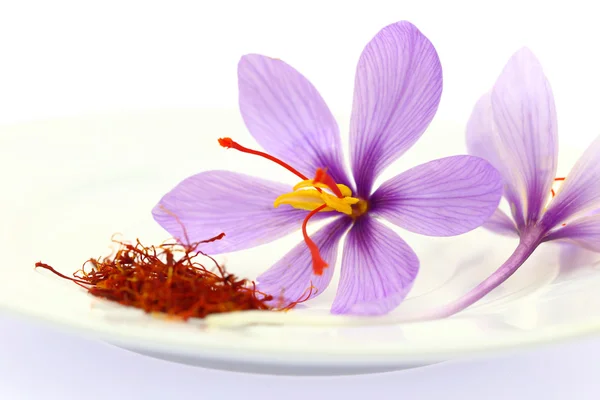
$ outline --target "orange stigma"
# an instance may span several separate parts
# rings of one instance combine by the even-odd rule
[[[311,253],[313,265],[313,271],[315,275],[322,275],[324,270],[328,265],[322,258],[318,247],[308,235],[306,228],[309,220],[317,213],[332,205],[322,204],[313,209],[306,216],[302,224],[302,233],[306,244]],[[223,138],[219,138],[218,142],[222,147],[235,149],[242,152],[259,156],[274,162],[285,168],[297,176],[304,181],[310,182],[308,178],[290,165],[279,159],[264,152],[247,148],[241,145],[228,137]],[[315,177],[312,181],[317,192],[324,195],[326,194],[319,186],[325,185],[338,199],[345,199],[344,195],[331,176],[328,175],[324,169],[318,168]],[[328,195],[334,199],[335,197]]]
[[[328,265],[322,258],[318,247],[312,240],[308,235],[306,229],[308,220],[318,212],[328,206],[325,204],[317,208],[312,211],[307,215],[302,224],[302,231],[304,238],[305,242],[311,253],[313,265],[313,270],[314,274],[319,276],[323,274],[324,269],[328,267]]]
[[[315,176],[313,180],[313,184],[322,183],[326,185],[332,192],[334,194],[339,198],[343,198],[344,196],[331,176],[327,174],[326,169],[318,168],[316,172]]]
[[[276,163],[282,166],[299,177],[303,180],[309,179],[304,175],[288,164],[277,158],[266,153],[259,151],[246,148],[242,146],[228,137],[223,138],[219,138],[218,141],[221,146],[227,148],[232,148],[241,152],[260,156]]]

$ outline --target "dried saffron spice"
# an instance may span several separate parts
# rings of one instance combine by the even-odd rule
[[[148,313],[162,313],[185,320],[193,317],[202,318],[210,314],[246,310],[288,310],[303,300],[278,308],[271,305],[273,297],[257,290],[254,283],[230,274],[211,257],[195,249],[201,244],[221,239],[225,234],[221,234],[213,238],[190,245],[184,245],[177,243],[165,243],[159,246],[145,247],[138,239],[134,245],[113,239],[120,246],[114,256],[89,260],[71,277],[65,276],[49,265],[39,262],[35,264],[35,268],[43,268],[86,289],[92,295],[141,309]],[[215,265],[211,271],[198,261],[198,256],[203,256]]]

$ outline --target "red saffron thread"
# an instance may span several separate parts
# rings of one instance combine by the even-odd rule
[[[41,262],[37,262],[35,265],[35,268],[42,268],[46,269],[50,271],[56,275],[64,279],[69,280],[85,288],[87,288],[87,286],[82,286],[90,284],[87,280],[83,280],[75,278],[69,277],[59,272],[49,265]]]
[[[324,269],[328,267],[328,265],[322,258],[318,247],[312,240],[308,235],[307,231],[306,231],[308,220],[318,212],[327,206],[325,203],[310,212],[303,221],[302,226],[302,231],[305,242],[311,253],[313,264],[313,270],[314,274],[319,276],[323,274]]]
[[[280,305],[280,309],[283,311],[288,311],[295,307],[295,306],[299,304],[307,301],[310,300],[313,294],[313,289],[315,294],[319,291],[318,290],[311,282],[310,287],[306,290],[304,291],[303,295],[300,296],[299,300],[294,301],[292,302],[288,305],[284,307],[284,306]]]
[[[164,313],[170,316],[186,320],[193,317],[201,318],[214,313],[248,310],[278,310],[268,304],[274,298],[257,290],[253,281],[250,285],[246,279],[240,279],[229,273],[211,257],[207,256],[214,264],[214,270],[209,270],[196,259],[200,255],[207,255],[195,250],[197,244],[191,246],[174,243],[165,243],[159,246],[145,247],[138,239],[134,245],[112,239],[121,246],[113,257],[90,259],[71,278],[59,272],[49,265],[41,262],[36,262],[35,267],[47,269],[61,278],[69,280],[84,288],[94,296],[114,301],[123,305],[139,308],[148,313]],[[281,309],[286,311],[306,299],[301,299]],[[221,239],[225,234],[220,234],[199,244]]]
[[[308,220],[318,212],[328,206],[324,204],[310,212],[303,221],[302,228],[304,239],[311,253],[313,261],[313,270],[316,275],[322,275],[324,269],[329,266],[321,257],[318,247],[310,238],[307,233],[306,228]],[[221,146],[227,148],[232,148],[239,151],[260,156],[276,163],[282,166],[299,177],[304,181],[308,180],[307,177],[288,164],[275,157],[263,152],[246,148],[242,146],[228,137],[223,138],[219,138],[218,141]],[[328,186],[337,197],[342,198],[344,197],[333,179],[324,170],[318,167],[313,183],[321,182]],[[322,192],[321,188],[315,187],[320,192]]]
[[[308,178],[304,175],[288,164],[277,158],[266,153],[259,151],[246,148],[242,146],[228,137],[223,138],[219,138],[218,141],[221,146],[227,148],[232,148],[242,152],[260,156],[276,163],[282,166],[297,176],[302,180],[307,180]]]
[[[313,184],[322,183],[326,185],[339,199],[344,197],[342,193],[333,179],[328,173],[327,175],[326,169],[318,168],[316,172],[313,180]]]

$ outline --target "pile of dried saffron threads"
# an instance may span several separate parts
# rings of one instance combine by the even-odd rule
[[[256,290],[254,283],[227,273],[213,258],[195,249],[201,244],[221,239],[225,234],[221,234],[213,238],[188,246],[175,243],[146,247],[137,240],[135,245],[112,239],[120,246],[114,257],[87,260],[81,269],[75,272],[72,278],[64,275],[45,263],[39,262],[35,264],[35,268],[43,268],[86,289],[92,295],[141,309],[148,313],[163,313],[169,316],[186,320],[190,318],[203,318],[210,314],[248,310],[288,310],[300,302],[277,308],[269,305],[273,297]],[[213,271],[206,268],[196,259],[200,255],[207,257],[214,265]]]

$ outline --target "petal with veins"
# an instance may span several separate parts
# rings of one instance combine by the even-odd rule
[[[588,216],[570,222],[565,226],[558,229],[552,232],[546,237],[545,241],[558,240],[564,240],[571,241],[587,249],[600,252],[600,214]]]
[[[227,235],[221,240],[203,245],[201,250],[209,254],[215,254],[250,248],[275,240],[300,228],[307,211],[284,207],[274,209],[273,202],[277,196],[290,190],[289,186],[243,174],[226,171],[208,171],[189,177],[180,183],[162,198],[152,212],[155,220],[174,237],[184,242],[184,225],[190,242],[201,241],[223,232]]]
[[[514,223],[502,210],[498,209],[494,212],[494,214],[481,226],[493,232],[507,236],[514,237],[519,237],[519,233]]]
[[[570,218],[588,213],[596,209],[600,209],[600,136],[588,147],[566,177],[549,206],[545,214],[542,223],[549,229],[558,225]]]
[[[416,233],[434,236],[449,236],[465,233],[483,224],[496,210],[502,194],[502,183],[500,175],[486,160],[472,156],[453,156],[432,161],[413,168],[383,183],[370,199],[370,207],[373,214],[380,216],[401,227]]]
[[[372,315],[379,315],[387,313],[399,305],[411,289],[419,269],[419,260],[411,248],[392,230],[376,220],[368,216],[363,216],[357,220],[348,233],[344,247],[339,286],[332,308],[332,313],[339,314]]]
[[[442,90],[442,69],[435,49],[429,40],[413,25],[405,20],[385,27],[367,44],[358,62],[350,129],[350,141],[352,170],[356,181],[359,197],[367,198],[377,175],[410,148],[421,136],[430,123],[437,110]]]
[[[276,304],[282,296],[284,303],[294,302],[304,298],[309,292],[312,284],[313,288],[310,299],[320,295],[328,286],[332,278],[337,257],[339,241],[351,223],[351,218],[343,217],[333,221],[311,236],[312,239],[319,248],[321,256],[329,265],[320,276],[313,274],[313,260],[304,240],[300,243],[273,266],[257,278],[259,290],[274,296]]]
[[[505,67],[495,84],[491,93],[482,97],[475,107],[467,128],[467,142],[470,153],[487,159],[501,172],[505,183],[505,193],[518,227],[538,221],[550,194],[551,187],[556,173],[558,148],[556,113],[552,91],[539,62],[529,49],[524,48],[514,54]]]
[[[307,176],[311,176],[319,168],[327,167],[329,174],[339,183],[350,185],[343,161],[341,141],[338,125],[325,102],[314,86],[301,74],[283,61],[256,54],[249,54],[241,58],[238,67],[239,102],[241,113],[247,128],[259,144],[270,154],[291,165]]]

